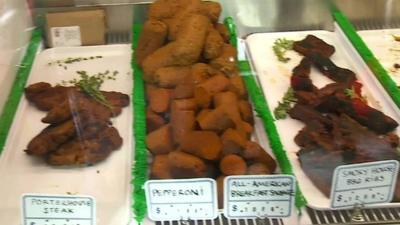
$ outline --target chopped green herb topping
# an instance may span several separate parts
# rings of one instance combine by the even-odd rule
[[[286,63],[287,62],[291,59],[287,57],[285,57],[285,53],[289,50],[292,50],[294,41],[293,40],[289,40],[285,38],[280,38],[275,41],[273,46],[273,50],[279,61]]]
[[[274,110],[274,115],[277,120],[281,119],[285,119],[287,117],[287,113],[293,106],[297,101],[297,100],[294,94],[294,90],[291,88],[289,88],[285,94],[282,100],[282,101],[279,102],[277,107]]]
[[[344,93],[347,97],[352,98],[356,97],[355,96],[355,93],[353,89],[347,88],[344,90]]]
[[[91,56],[89,57],[69,57],[65,59],[53,61],[48,63],[49,66],[54,65],[58,65],[60,67],[64,67],[65,70],[67,68],[66,65],[67,64],[72,64],[78,62],[89,60],[91,60],[103,58],[103,56]]]
[[[68,81],[62,81],[61,84],[64,85],[72,84],[80,89],[100,103],[110,108],[112,108],[112,107],[103,94],[101,93],[100,88],[104,81],[107,80],[113,80],[117,79],[115,78],[119,71],[115,71],[112,73],[108,70],[103,73],[98,73],[94,75],[90,75],[85,71],[77,71],[80,77],[80,79],[75,79]]]

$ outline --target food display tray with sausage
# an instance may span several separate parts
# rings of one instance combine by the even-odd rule
[[[96,200],[97,224],[127,224],[130,219],[130,187],[133,138],[132,125],[132,110],[130,96],[133,84],[130,62],[131,56],[131,45],[111,45],[109,46],[75,47],[63,47],[46,50],[38,53],[18,108],[3,152],[0,159],[0,175],[2,182],[0,189],[2,204],[0,215],[0,224],[18,224],[20,220],[20,200],[22,195],[28,193],[56,195],[75,195],[92,196]]]
[[[150,179],[174,179],[207,177],[216,179],[218,186],[219,207],[222,208],[222,188],[224,177],[231,175],[251,175],[272,174],[278,172],[275,160],[270,154],[268,145],[265,141],[265,135],[253,115],[252,105],[247,92],[244,81],[237,66],[237,50],[231,45],[227,28],[219,22],[221,7],[219,3],[191,0],[176,4],[172,1],[157,1],[149,6],[148,19],[144,24],[135,50],[136,62],[143,71],[143,79],[145,83],[147,132],[146,141],[147,148],[151,154]],[[167,7],[171,11],[164,11]]]
[[[340,32],[318,31],[303,31],[299,32],[265,33],[253,34],[245,38],[251,60],[271,110],[274,110],[275,122],[279,135],[293,168],[301,190],[309,205],[316,208],[330,208],[330,194],[333,171],[339,165],[368,162],[392,159],[398,160],[399,131],[398,124],[400,118],[399,113],[391,100],[386,97],[371,73]],[[397,184],[394,201],[399,201],[399,184]],[[291,51],[282,51],[283,44]]]

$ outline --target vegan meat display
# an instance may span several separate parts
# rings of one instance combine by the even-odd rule
[[[336,66],[329,58],[335,51],[334,47],[313,36],[309,35],[302,41],[294,42],[293,49],[305,56],[298,65],[292,70],[291,85],[298,102],[288,111],[291,118],[302,121],[306,126],[299,131],[295,138],[296,144],[301,147],[298,156],[303,169],[313,182],[325,195],[329,197],[334,168],[341,165],[395,159],[399,159],[397,148],[399,144],[399,136],[394,132],[398,124],[395,120],[376,109],[369,106],[367,100],[361,95],[362,84],[357,82],[355,73],[350,70]],[[321,73],[336,82],[317,89],[309,77],[311,66],[315,66]],[[396,192],[395,199],[400,200],[400,193]]]
[[[300,32],[264,33],[250,35],[246,40],[249,47],[249,53],[258,76],[269,106],[276,119],[269,125],[277,127],[277,138],[282,143],[302,192],[309,205],[318,208],[330,208],[330,199],[332,182],[335,169],[339,166],[353,164],[389,160],[399,160],[399,133],[398,126],[399,118],[398,113],[392,105],[390,99],[378,92],[370,78],[374,74],[368,74],[362,70],[360,65],[353,61],[346,53],[346,45],[334,32],[320,31],[304,31]],[[400,201],[400,187],[397,183],[393,201]]]
[[[236,64],[237,51],[229,42],[229,34],[223,24],[218,23],[221,10],[219,3],[196,0],[186,1],[172,1],[160,0],[152,4],[149,9],[148,20],[144,23],[135,54],[137,62],[143,70],[146,89],[147,108],[146,112],[147,130],[146,144],[153,157],[151,165],[151,179],[197,178],[204,177],[216,178],[218,182],[223,182],[223,177],[230,175],[261,174],[271,174],[275,172],[277,162],[257,143],[252,140],[254,125],[252,106],[248,99],[246,88]]]
[[[53,87],[48,83],[42,82],[36,83],[29,86],[25,89],[25,94],[28,100],[39,109],[47,112],[46,116],[41,121],[50,125],[30,141],[25,151],[28,155],[41,156],[51,165],[79,165],[83,164],[90,165],[106,159],[111,152],[121,147],[123,141],[118,132],[112,125],[110,118],[117,116],[121,113],[123,107],[129,106],[129,96],[118,92],[106,92],[98,90],[102,82],[100,78],[87,76],[81,79],[80,86],[62,86],[58,85]],[[96,91],[96,98],[84,91],[90,89]]]

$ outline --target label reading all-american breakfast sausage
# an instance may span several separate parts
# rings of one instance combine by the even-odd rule
[[[151,180],[146,182],[145,189],[148,211],[149,218],[155,221],[178,220],[212,219],[216,218],[218,214],[216,184],[214,180],[205,178],[203,179],[191,179],[169,180]]]
[[[397,179],[398,170],[399,166],[399,162],[395,160],[389,160],[387,161],[381,161],[377,162],[346,165],[337,167],[334,172],[331,191],[331,207],[335,208],[352,207],[359,203],[364,205],[380,203],[387,203],[391,201],[393,197],[394,189]]]
[[[95,225],[96,211],[95,201],[94,198],[86,196],[52,195],[45,195],[25,194],[22,198],[22,207],[23,225],[78,225]]]
[[[253,176],[229,176],[224,179],[224,215],[231,219],[240,218],[247,218],[284,217],[289,217],[293,209],[295,190],[295,178],[290,175],[257,175]]]

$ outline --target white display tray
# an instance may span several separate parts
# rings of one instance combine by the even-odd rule
[[[39,110],[34,106],[23,96],[20,102],[3,152],[0,158],[0,224],[16,225],[21,223],[21,197],[24,193],[88,195],[94,197],[97,203],[97,225],[120,225],[129,223],[131,216],[131,170],[133,142],[132,121],[132,104],[125,108],[118,117],[112,118],[113,126],[117,128],[123,140],[123,144],[121,148],[115,151],[104,161],[88,167],[53,167],[46,164],[42,159],[30,156],[23,151],[31,139],[47,126],[40,120],[45,116],[45,112]],[[76,71],[82,70],[92,74],[108,71],[119,71],[116,80],[106,80],[101,89],[107,91],[116,91],[131,95],[133,85],[131,67],[131,45],[108,45],[106,46],[76,47],[65,47],[49,49],[38,54],[35,61],[26,86],[38,82],[47,82],[54,85],[64,80],[69,80],[79,77]],[[49,66],[48,63],[56,60],[65,59],[69,57],[89,57],[92,56],[102,56],[103,58],[78,62],[67,65],[67,69],[54,65]]]
[[[400,64],[400,41],[395,41],[392,35],[400,36],[400,29],[384,29],[382,30],[372,30],[358,31],[358,33],[382,65],[387,71],[391,77],[396,83],[398,85],[400,85],[400,69],[394,69],[394,63]]]
[[[331,58],[338,66],[350,69],[356,73],[358,79],[363,85],[363,94],[367,97],[369,104],[378,109],[399,122],[400,120],[400,113],[393,103],[383,92],[383,88],[379,86],[376,79],[366,66],[350,44],[340,31],[336,26],[337,32],[321,31],[281,32],[277,33],[264,33],[252,34],[246,38],[246,42],[252,64],[261,85],[271,111],[275,109],[290,85],[290,78],[294,67],[298,65],[303,56],[293,51],[289,51],[286,55],[292,59],[287,63],[283,63],[278,61],[272,49],[274,41],[279,38],[285,38],[295,40],[302,40],[307,34],[312,34],[335,46],[336,51]],[[330,208],[330,199],[323,194],[311,181],[308,176],[304,173],[301,167],[296,154],[300,149],[293,140],[298,132],[305,125],[300,121],[289,118],[281,120],[277,120],[275,124],[279,133],[282,143],[286,151],[301,190],[310,206],[315,208],[324,209]],[[316,68],[312,68],[311,73],[311,78],[315,86],[320,88],[333,81],[320,73]],[[399,129],[396,129],[397,134],[400,134]]]

